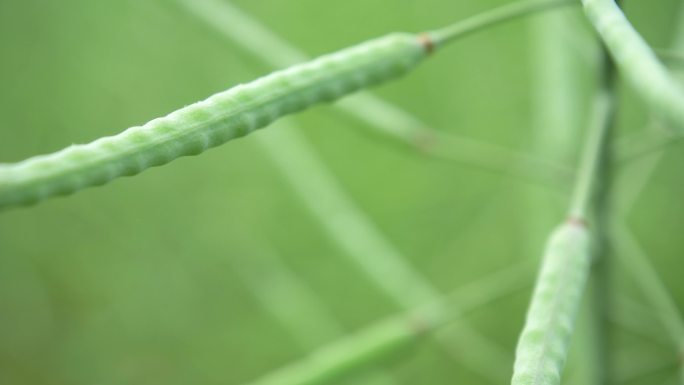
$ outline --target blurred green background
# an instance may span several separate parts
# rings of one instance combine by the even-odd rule
[[[310,288],[345,331],[358,330],[400,309],[371,283],[331,240],[251,136],[194,157],[70,196],[0,213],[0,384],[241,384],[303,356],[315,346],[303,347],[263,306],[240,270],[259,269],[262,257],[278,258]],[[0,162],[11,162],[115,133],[269,72],[270,68],[171,1],[4,0],[0,2]],[[440,289],[450,291],[491,272],[540,256],[546,235],[563,217],[568,197],[548,188],[468,166],[425,158],[369,134],[369,128],[322,105],[292,118],[352,198],[420,272]],[[570,22],[559,34],[552,16],[536,16],[490,29],[455,43],[403,79],[373,90],[436,128],[574,165],[595,80],[596,46],[576,7],[562,12]],[[245,0],[233,2],[312,56],[328,52],[392,31],[419,31],[437,27],[508,2],[492,0],[422,1],[354,0],[339,2],[307,0]],[[672,145],[627,220],[678,303],[684,301],[681,265],[684,181],[681,145]],[[676,351],[669,345],[622,328],[617,321],[611,328],[615,384],[676,384]],[[427,340],[379,364],[403,384],[489,384],[469,367],[450,359],[442,348]],[[530,289],[471,314],[467,322],[512,352],[523,321]],[[626,12],[650,44],[667,47],[677,24],[679,1],[627,1]],[[618,137],[644,128],[649,116],[627,87],[620,85],[621,98]],[[615,265],[614,291],[636,302],[647,323],[654,315],[624,270]],[[554,114],[546,100],[566,91],[576,95],[571,115]],[[574,351],[565,383],[583,383],[578,374],[591,358]],[[642,160],[635,160],[621,170],[614,200],[629,189],[630,174]],[[561,86],[550,86],[544,74],[553,69],[568,69]],[[544,123],[550,118],[575,130],[568,136]],[[310,325],[317,346],[331,342],[332,336],[316,336],[316,325]],[[556,139],[563,138],[564,152],[547,145]],[[656,333],[668,338],[660,325],[651,324]],[[354,376],[339,383],[358,383]]]

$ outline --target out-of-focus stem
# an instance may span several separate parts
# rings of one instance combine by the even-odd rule
[[[527,268],[515,267],[494,274],[462,288],[449,295],[435,298],[407,313],[388,318],[358,332],[349,335],[329,345],[315,351],[304,359],[287,366],[252,383],[249,385],[310,385],[326,383],[351,372],[360,370],[416,341],[421,337],[461,317],[471,311],[486,305],[503,296],[513,293],[526,286],[524,278],[527,274]]]

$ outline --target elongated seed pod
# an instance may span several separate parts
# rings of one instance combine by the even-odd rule
[[[420,62],[431,47],[428,39],[405,33],[394,33],[266,76],[249,83],[237,86],[140,126],[130,128],[117,135],[102,138],[87,144],[75,145],[51,154],[33,157],[19,163],[0,165],[0,208],[12,205],[30,204],[55,195],[65,195],[90,186],[101,185],[121,176],[135,175],[148,168],[165,164],[179,157],[198,154],[210,148],[240,137],[265,126],[282,116],[302,110],[314,104],[332,101],[359,89],[372,86],[404,74]]]
[[[570,338],[584,287],[587,280],[590,268],[589,235],[584,225],[574,220],[558,227],[550,238],[545,251],[541,268],[527,315],[525,325],[517,345],[512,385],[556,385],[560,383],[561,373],[567,353]]]

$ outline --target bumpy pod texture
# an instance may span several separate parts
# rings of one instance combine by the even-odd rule
[[[567,223],[556,229],[548,243],[527,316],[524,328],[518,342],[512,385],[556,385],[560,383],[562,370],[566,359],[569,343],[582,294],[586,283],[590,268],[589,236],[585,227],[575,223]]]
[[[332,101],[359,89],[369,87],[402,75],[414,67],[425,55],[425,49],[413,34],[395,33],[280,71],[214,95],[203,101],[190,105],[140,126],[130,128],[117,135],[102,138],[87,144],[75,145],[55,153],[34,157],[15,164],[0,164],[0,207],[33,203],[55,195],[66,195],[87,187],[104,184],[118,177],[134,175],[148,168],[165,164],[179,157],[198,154],[210,148],[243,136],[267,125],[282,116],[302,110],[314,104]]]

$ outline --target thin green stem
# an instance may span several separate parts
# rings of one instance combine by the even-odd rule
[[[632,356],[630,362],[634,362],[635,364],[628,366],[628,372],[616,379],[615,384],[630,384],[639,383],[638,380],[643,380],[654,374],[672,370],[677,367],[679,361],[675,360],[647,359],[646,360],[643,352],[639,352]],[[672,382],[668,382],[667,384],[672,384]]]
[[[580,121],[584,102],[581,94],[582,82],[579,75],[587,66],[584,55],[579,54],[579,49],[592,48],[593,36],[577,34],[577,15],[566,8],[555,12],[544,13],[534,19],[530,39],[532,43],[532,55],[530,59],[535,75],[532,86],[532,91],[535,108],[532,112],[534,143],[534,152],[539,154],[544,158],[563,164],[570,164],[579,140],[577,133],[584,123]],[[530,234],[527,251],[536,253],[539,249],[538,235],[547,233],[549,228],[556,222],[555,212],[556,206],[543,206],[537,195],[526,200],[526,211],[530,213],[523,222],[528,228],[527,234]]]
[[[612,108],[612,96],[604,90],[601,90],[596,97],[593,118],[591,122],[586,144],[577,173],[577,180],[572,195],[569,213],[569,217],[581,220],[587,219],[588,210],[594,185],[596,181],[596,174],[598,170],[601,159],[601,150],[609,127],[606,123],[611,114]]]
[[[449,25],[426,33],[429,35],[437,48],[457,39],[473,33],[517,18],[557,7],[577,4],[577,0],[524,0],[502,6],[493,10],[489,11]]]
[[[664,65],[658,61],[656,55],[629,22],[614,0],[582,0],[586,14],[612,55],[621,73],[631,84],[652,109],[680,131],[684,133],[684,92],[668,72]]]
[[[291,130],[282,129],[263,135],[260,139],[292,186],[304,199],[305,204],[323,225],[332,239],[390,296],[405,307],[420,301],[437,294],[437,290],[413,272],[390,243],[386,241],[369,219],[343,195],[343,191],[320,165],[321,163],[305,145],[304,140]],[[369,123],[409,142],[427,144],[426,151],[448,159],[465,160],[489,169],[504,170],[517,166],[532,179],[537,170],[547,170],[545,177],[556,180],[568,174],[567,170],[490,145],[425,129],[426,125],[400,109],[368,94],[340,101],[337,106]],[[303,55],[238,9],[224,2],[203,0],[180,3],[195,14],[270,64],[283,66],[306,59]],[[491,366],[483,367],[474,364],[493,360],[507,362],[506,354],[498,347],[464,325],[458,324],[447,337],[438,336],[438,342],[456,355],[459,360],[467,359],[476,371],[496,382],[505,376],[504,372],[492,371]],[[468,351],[450,349],[452,343],[464,345],[467,340],[473,348]],[[322,198],[314,200],[306,198],[312,195]]]
[[[664,336],[658,320],[651,309],[641,304],[637,303],[632,299],[623,295],[616,296],[615,305],[611,310],[610,319],[611,323],[633,334],[667,347],[672,346],[672,340],[668,336]]]
[[[683,137],[669,130],[657,121],[652,120],[645,128],[635,133],[627,135],[615,141],[614,151],[616,155],[615,159],[618,164],[625,164],[643,158],[644,156],[651,155],[656,152],[661,152],[680,142]],[[663,60],[676,62],[678,64],[684,63],[684,55],[679,50],[684,36],[677,36],[675,43],[675,48],[657,48],[653,51]]]
[[[658,314],[676,348],[680,372],[679,382],[684,384],[684,330],[684,321],[676,303],[658,275],[650,260],[628,228],[618,220],[626,217],[636,204],[639,197],[642,194],[663,156],[663,152],[659,151],[650,155],[637,164],[638,168],[629,173],[625,173],[622,181],[624,185],[619,207],[619,217],[614,218],[611,235],[615,240],[619,258],[626,266],[643,292],[655,306],[659,309]],[[672,44],[673,49],[681,49],[684,45],[684,24],[679,23]],[[678,20],[684,20],[684,7],[681,7]]]
[[[594,38],[576,33],[576,14],[568,9],[539,15],[534,21],[531,39],[533,43],[533,54],[530,59],[534,68],[535,75],[532,88],[535,105],[533,116],[536,149],[545,159],[552,159],[562,164],[569,164],[572,160],[579,142],[577,133],[584,123],[581,116],[586,103],[582,94],[583,83],[581,74],[594,66],[595,60],[590,60],[590,67],[578,52],[580,47],[584,49],[593,48]],[[573,44],[573,40],[580,40]]]
[[[615,223],[613,227],[613,235],[621,260],[648,299],[650,304],[656,308],[655,313],[660,319],[680,355],[684,355],[684,319],[675,301],[665,286],[640,245],[625,225]]]
[[[317,293],[304,282],[280,257],[275,250],[268,249],[261,244],[254,246],[257,250],[249,254],[249,258],[235,258],[236,253],[230,259],[234,268],[242,277],[249,290],[269,313],[295,340],[302,349],[309,350],[317,347],[323,342],[335,338],[340,338],[344,332],[344,328],[339,324],[328,310],[327,306]],[[355,382],[362,385],[391,385],[397,383],[390,374],[379,370],[372,370]]]
[[[577,24],[583,19],[572,9],[564,9],[557,12],[545,13],[535,18],[532,31],[533,53],[531,61],[535,75],[533,91],[535,109],[533,109],[536,151],[544,157],[567,164],[576,154],[581,138],[577,133],[582,131],[584,110],[587,104],[583,89],[586,85],[581,74],[595,70],[596,56],[596,41],[593,35],[579,32],[586,30]],[[601,371],[601,352],[596,345],[600,339],[596,330],[594,313],[590,311],[590,304],[585,302],[580,309],[576,330],[577,335],[570,347],[568,363],[564,382],[569,384],[600,385]],[[530,239],[528,251],[536,253],[539,247],[538,234],[544,234],[557,219],[555,212],[556,206],[544,206],[537,195],[527,201],[527,214],[523,221],[529,228]]]
[[[343,256],[351,260],[388,297],[405,309],[411,309],[432,299],[440,296],[440,291],[411,266],[406,259],[344,191],[344,189],[335,178],[324,166],[314,151],[295,127],[289,127],[285,121],[280,121],[281,128],[255,136],[259,144],[263,146],[290,186],[333,242],[344,252]],[[461,334],[476,342],[466,354],[482,362],[493,361],[504,368],[508,360],[507,352],[483,336],[463,322],[458,322],[453,326],[460,329]],[[505,376],[504,370],[477,370],[480,374],[496,382]],[[441,344],[451,344],[453,340],[443,341],[437,340]]]
[[[493,274],[455,291],[450,295],[437,297],[405,314],[388,318],[362,330],[315,351],[303,359],[249,384],[254,385],[312,385],[330,382],[344,375],[361,370],[417,341],[427,333],[430,333],[477,309],[527,286],[524,282],[529,270],[525,267],[516,266]]]
[[[339,248],[377,284],[391,299],[405,308],[411,308],[437,295],[436,291],[428,281],[417,272],[380,230],[351,199],[337,180],[323,164],[300,132],[283,120],[277,129],[255,137],[259,145],[263,147],[290,187],[317,221]]]
[[[666,130],[660,125],[653,121],[640,131],[623,136],[615,141],[613,148],[615,155],[615,161],[616,165],[624,165],[641,159],[645,156],[664,151],[676,144],[680,143],[684,137]]]
[[[602,81],[595,100],[593,116],[589,125],[575,188],[572,195],[568,220],[554,231],[548,241],[523,330],[518,341],[512,385],[555,385],[560,384],[568,349],[580,303],[590,272],[591,257],[590,248],[592,237],[586,225],[590,203],[596,203],[593,198],[593,190],[603,164],[607,135],[612,125],[613,108],[611,82]]]
[[[343,332],[342,326],[338,324],[327,305],[307,283],[289,267],[277,251],[266,247],[261,242],[251,247],[251,252],[242,257],[243,253],[234,253],[228,258],[234,271],[238,273],[248,290],[274,319],[288,331],[301,347],[308,350],[326,340],[339,337]],[[300,315],[306,313],[306,318]]]
[[[435,131],[434,142],[429,144],[425,153],[446,160],[467,164],[495,174],[511,175],[525,181],[548,187],[557,191],[565,192],[574,174],[573,170],[559,162],[552,161],[516,151],[490,143],[483,142],[444,133],[440,131]]]
[[[612,139],[614,134],[614,129],[616,106],[616,92],[615,81],[616,69],[614,63],[606,49],[603,45],[601,51],[601,61],[599,69],[599,93],[604,93],[608,100],[607,110],[601,120],[603,128],[597,130],[602,132],[599,146],[595,151],[597,155],[595,174],[596,195],[593,201],[594,213],[594,261],[590,277],[589,288],[591,296],[591,313],[594,338],[595,356],[593,361],[596,368],[596,383],[601,384],[607,384],[611,383],[610,375],[612,371],[611,346],[611,330],[608,324],[609,316],[613,303],[611,288],[612,275],[611,244],[607,231],[609,227],[612,210],[613,167]]]

